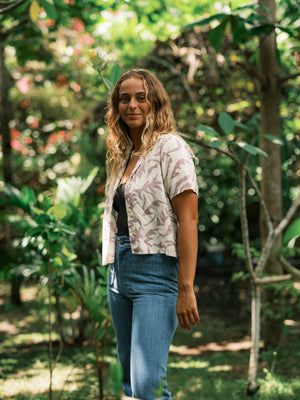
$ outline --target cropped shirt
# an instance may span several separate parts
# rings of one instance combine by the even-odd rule
[[[150,152],[144,157],[140,157],[127,182],[124,190],[128,221],[129,234],[131,249],[134,254],[165,254],[169,256],[177,257],[177,238],[178,222],[170,201],[177,195],[187,190],[191,190],[198,195],[198,190],[194,164],[191,152],[184,140],[178,136],[171,134],[166,134],[161,136]],[[117,212],[113,208],[113,201],[116,190],[123,175],[129,155],[129,150],[120,168],[119,174],[114,182],[110,187],[107,194],[103,220],[102,249],[102,259],[103,265],[114,262]]]

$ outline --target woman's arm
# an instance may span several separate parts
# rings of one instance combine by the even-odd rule
[[[178,259],[179,263],[178,288],[177,313],[180,326],[185,329],[191,329],[191,325],[196,325],[199,321],[199,317],[196,299],[193,286],[195,276],[198,242],[197,224],[198,222],[198,196],[191,190],[187,190],[174,197],[172,200],[172,205],[179,223],[178,230]]]

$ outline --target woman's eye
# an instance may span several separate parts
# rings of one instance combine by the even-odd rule
[[[128,97],[122,97],[120,100],[120,102],[125,103],[126,103],[130,100],[129,99]]]
[[[144,96],[140,96],[136,99],[138,99],[138,101],[142,102],[146,101],[146,97]]]

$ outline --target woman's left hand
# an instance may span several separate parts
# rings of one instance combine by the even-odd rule
[[[186,288],[186,287],[182,288],[178,288],[177,311],[178,321],[180,325],[183,329],[187,329],[192,330],[192,325],[195,326],[200,320],[198,312],[196,297],[194,292],[193,287]]]

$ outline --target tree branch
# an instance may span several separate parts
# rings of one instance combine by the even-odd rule
[[[300,191],[297,197],[292,204],[285,216],[276,228],[274,232],[274,235],[277,236],[282,233],[282,232],[286,227],[295,213],[297,209],[300,205]]]
[[[242,235],[242,239],[244,247],[245,255],[245,260],[246,266],[251,276],[252,280],[255,280],[255,278],[252,261],[251,260],[250,247],[249,236],[249,232],[247,216],[246,205],[246,190],[245,177],[244,170],[242,164],[239,167],[239,173],[240,195],[240,216]]]
[[[257,277],[260,277],[263,271],[266,264],[271,251],[273,246],[274,240],[274,236],[273,232],[270,232],[270,230],[266,241],[260,256],[257,266],[255,270],[255,273]]]
[[[248,168],[249,167],[245,167],[248,177],[251,183],[257,194],[265,216],[268,227],[269,232],[272,232],[273,230],[273,225],[271,221],[270,215],[267,208],[266,204],[264,200],[261,192],[258,186],[250,172]]]
[[[286,274],[288,275],[269,276],[260,278],[256,278],[254,282],[257,286],[269,285],[270,284],[282,283],[293,280],[292,279],[292,274]]]
[[[284,229],[288,224],[295,213],[297,209],[297,208],[300,204],[300,192],[299,194],[288,211],[275,230],[269,230],[269,233],[259,260],[255,271],[257,276],[261,275],[266,264],[268,258],[273,246],[274,240],[279,234],[281,234]]]
[[[22,25],[26,24],[29,20],[30,19],[26,17],[18,23],[13,26],[9,29],[5,31],[0,32],[0,40],[3,42],[12,34],[18,30]]]
[[[184,133],[180,132],[178,132],[180,136],[184,138],[186,140],[199,145],[203,147],[211,150],[215,150],[220,153],[226,156],[227,156],[237,163],[238,165],[242,165],[242,163],[240,161],[232,152],[218,148],[213,147],[206,143],[198,139]]]
[[[182,82],[183,85],[191,101],[195,101],[195,96],[185,76],[173,66],[173,65],[166,61],[158,57],[154,56],[150,56],[149,59],[150,60],[154,61],[156,63],[164,66],[165,67],[175,75],[179,76],[181,78]]]
[[[23,4],[29,0],[20,0],[17,2],[11,2],[8,6],[1,9],[0,10],[0,14],[4,14],[9,12],[13,10]]]
[[[283,268],[293,276],[294,278],[299,279],[300,279],[300,270],[299,270],[296,268],[287,260],[282,256],[279,256],[279,259],[282,264]]]
[[[236,61],[236,65],[240,66],[242,68],[247,72],[249,76],[256,78],[260,83],[262,87],[265,87],[267,84],[266,80],[256,67],[252,64],[248,62],[247,63],[237,62]]]
[[[282,84],[291,79],[298,78],[296,77],[300,76],[300,72],[297,72],[299,73],[291,74],[281,78],[280,81],[281,85]]]

